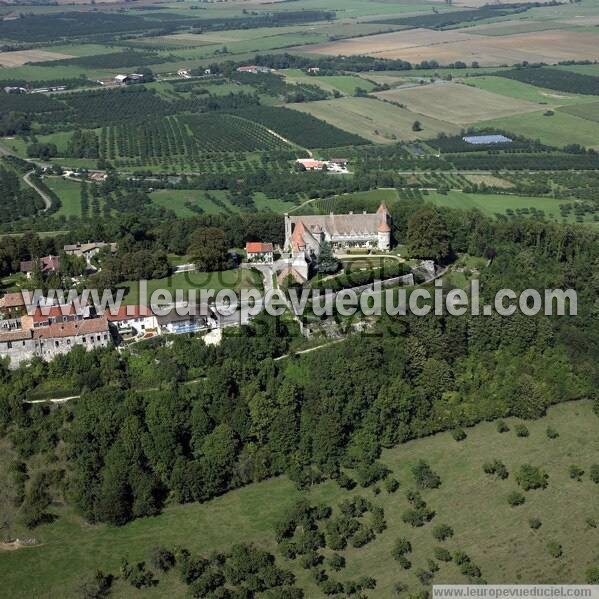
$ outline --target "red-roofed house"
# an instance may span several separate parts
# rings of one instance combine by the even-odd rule
[[[34,313],[26,315],[21,318],[23,328],[35,329],[52,325],[53,324],[82,320],[90,317],[90,310],[87,305],[77,310],[73,304],[66,304],[42,308],[37,307]]]
[[[151,331],[157,331],[158,327],[157,319],[151,308],[144,306],[121,306],[117,313],[111,314],[110,310],[105,310],[105,316],[111,326],[115,327],[119,335],[143,335]]]
[[[39,267],[42,274],[47,274],[59,271],[59,257],[50,255],[49,256],[45,256],[39,259]],[[22,261],[20,264],[20,272],[25,274],[30,279],[35,269],[35,260],[30,261]]]
[[[246,245],[247,262],[251,262],[272,263],[274,258],[273,249],[273,243],[249,242]]]

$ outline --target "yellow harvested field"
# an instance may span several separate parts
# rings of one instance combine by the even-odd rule
[[[366,139],[379,143],[392,143],[398,140],[409,141],[434,137],[441,132],[449,134],[459,133],[460,128],[450,123],[417,114],[384,101],[370,98],[344,97],[339,99],[296,104],[288,104],[287,107],[310,114],[337,127],[361,136]],[[412,126],[417,119],[421,124],[422,130],[418,132],[413,131]]]
[[[21,66],[27,63],[73,58],[72,55],[51,52],[39,50],[19,50],[21,51],[4,52],[0,52],[0,67],[14,67]]]
[[[578,32],[557,29],[499,36],[477,35],[470,33],[468,29],[444,31],[436,31],[425,29],[416,29],[336,41],[317,45],[302,47],[301,51],[329,55],[367,55],[383,58],[402,59],[412,63],[419,63],[426,60],[435,60],[442,64],[447,64],[458,61],[469,63],[476,61],[485,66],[495,66],[505,64],[514,64],[522,61],[555,63],[561,61],[586,59],[599,60],[599,46],[597,34],[588,32]]]
[[[539,111],[539,105],[535,103],[508,97],[458,83],[437,82],[432,84],[395,89],[377,93],[378,97],[402,104],[409,110],[432,118],[447,121],[456,125],[465,125],[476,122],[510,115]]]

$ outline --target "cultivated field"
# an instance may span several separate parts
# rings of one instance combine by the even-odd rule
[[[525,83],[514,80],[501,77],[485,76],[478,76],[476,77],[468,77],[464,81],[467,85],[474,86],[483,90],[517,99],[540,104],[560,106],[573,105],[596,102],[596,96],[583,95],[579,95],[541,88]]]
[[[400,140],[411,140],[434,137],[441,132],[449,133],[459,133],[459,128],[450,123],[426,116],[421,115],[380,100],[365,98],[348,97],[331,100],[289,105],[293,109],[308,113],[333,125],[375,142],[382,143],[390,143]],[[421,131],[413,131],[412,127],[416,120],[420,121],[422,127]]]
[[[361,495],[384,508],[387,527],[374,541],[359,549],[351,547],[342,552],[348,566],[336,575],[342,581],[370,575],[377,580],[377,588],[368,596],[392,599],[394,583],[403,582],[411,593],[424,589],[416,577],[419,568],[426,568],[436,546],[467,553],[480,568],[484,579],[490,583],[582,583],[585,572],[597,555],[597,530],[588,526],[587,519],[599,519],[597,488],[586,475],[599,454],[599,421],[586,401],[554,406],[543,419],[526,423],[531,435],[525,438],[516,437],[513,428],[516,420],[507,419],[511,430],[500,435],[491,421],[467,430],[468,439],[458,444],[448,432],[410,442],[384,452],[381,461],[390,467],[401,488],[395,493],[374,495],[371,489],[342,490],[332,482],[316,485],[304,494],[312,503],[323,502],[335,508],[345,498]],[[134,562],[148,559],[150,550],[157,545],[183,547],[203,555],[240,542],[253,542],[277,555],[278,565],[293,571],[309,599],[322,597],[309,573],[298,562],[282,559],[274,541],[273,527],[289,507],[303,495],[286,477],[253,484],[208,502],[170,506],[158,517],[141,518],[123,527],[84,524],[74,513],[56,507],[61,517],[53,523],[40,526],[34,533],[41,545],[4,553],[0,560],[0,577],[14,599],[26,598],[76,597],[76,584],[99,568],[117,574],[123,556]],[[415,485],[409,468],[420,459],[425,459],[442,478],[441,487],[421,493],[436,514],[432,522],[418,529],[403,523],[400,516],[409,506],[404,493]],[[157,586],[138,591],[124,581],[116,581],[112,595],[117,599],[136,597],[185,597],[187,589],[175,571],[163,577]],[[550,477],[547,489],[526,492],[526,504],[510,508],[505,497],[518,488],[514,473],[525,462],[543,468]],[[412,544],[411,569],[403,570],[391,556],[391,550],[398,537],[407,537]],[[468,583],[455,564],[440,563],[434,583]],[[482,464],[497,459],[502,461],[510,472],[507,480],[496,480],[483,473]],[[440,522],[453,527],[455,535],[445,542],[434,541],[431,531]],[[581,483],[569,478],[568,467],[575,462],[586,471]],[[555,541],[563,546],[563,556],[554,559],[547,553],[547,542]],[[537,531],[529,528],[529,518],[539,518],[543,524]],[[558,439],[547,439],[546,430],[550,426],[559,432]],[[301,369],[301,362],[289,366]]]
[[[539,109],[538,105],[524,100],[510,99],[503,96],[479,89],[461,84],[440,82],[434,84],[405,88],[401,88],[378,93],[378,97],[405,105],[408,110],[436,119],[447,121],[459,125],[464,125],[491,118],[536,111]]]
[[[41,62],[45,61],[66,59],[74,57],[73,55],[46,51],[42,50],[19,50],[21,51],[4,52],[0,52],[0,66],[9,68],[21,66],[27,63]]]
[[[473,35],[468,29],[445,31],[435,31],[424,29],[408,30],[339,41],[302,48],[302,51],[333,55],[358,55],[365,54],[382,58],[398,58],[414,63],[435,60],[442,64],[447,64],[459,61],[470,63],[475,61],[484,66],[519,63],[524,61],[554,63],[568,60],[599,59],[599,46],[596,34],[588,32],[577,32],[559,29],[501,36]]]
[[[555,146],[560,147],[576,143],[595,149],[599,148],[599,122],[594,122],[557,110],[550,116],[545,116],[544,112],[531,113],[480,122],[480,126],[504,129],[512,133],[522,135],[534,139],[539,139],[544,143]]]
[[[560,204],[573,204],[574,202],[545,197],[530,197],[514,195],[465,193],[457,191],[451,191],[446,194],[442,194],[435,192],[430,192],[425,196],[425,200],[434,203],[435,205],[464,210],[478,209],[490,218],[499,215],[506,215],[507,210],[515,212],[524,209],[531,215],[534,211],[542,211],[545,219],[554,222],[576,222],[573,212],[566,218],[561,217]],[[584,221],[588,224],[595,224],[591,216],[586,216]]]

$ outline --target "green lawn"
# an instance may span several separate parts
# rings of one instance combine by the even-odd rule
[[[351,96],[355,94],[356,88],[361,88],[369,92],[375,88],[373,83],[357,76],[351,75],[319,76],[311,76],[299,69],[289,69],[280,72],[285,75],[285,77],[289,83],[299,83],[316,85],[329,92],[336,90],[346,95]]]
[[[599,102],[595,102],[590,104],[569,106],[561,108],[560,111],[565,113],[591,121],[595,122],[599,122]]]
[[[450,135],[459,133],[460,128],[456,125],[416,113],[385,101],[371,98],[351,97],[345,97],[337,99],[297,104],[289,104],[288,108],[308,113],[333,125],[377,143],[393,143],[399,140],[410,141],[417,139],[436,137],[438,133],[444,132]],[[421,131],[414,131],[413,126],[416,120],[421,123]]]
[[[238,208],[234,206],[230,203],[228,192],[219,190],[215,191],[191,190],[165,190],[153,191],[150,195],[153,202],[160,206],[174,211],[178,217],[189,217],[198,214],[189,207],[196,206],[208,214],[220,214],[230,212],[239,212]],[[222,202],[224,206],[220,206],[208,199],[207,194],[216,198],[218,202]]]
[[[313,502],[323,502],[336,508],[342,499],[360,494],[384,508],[387,529],[366,547],[342,551],[348,566],[334,577],[342,581],[366,575],[376,578],[378,587],[366,595],[371,598],[392,599],[392,586],[400,581],[408,585],[410,593],[423,590],[415,575],[433,556],[433,548],[442,545],[451,551],[464,550],[481,569],[483,578],[490,583],[583,583],[585,570],[597,560],[597,530],[588,527],[587,518],[599,519],[598,487],[588,479],[589,466],[599,460],[599,419],[592,413],[590,402],[581,401],[554,406],[542,420],[526,423],[531,435],[519,439],[513,431],[514,421],[508,418],[509,432],[499,434],[494,423],[484,423],[467,430],[468,438],[458,444],[448,432],[413,441],[384,452],[381,461],[391,468],[401,487],[395,494],[374,495],[372,489],[343,490],[330,481],[313,487],[304,494]],[[298,561],[283,560],[274,544],[273,525],[301,494],[286,477],[253,484],[206,503],[170,506],[158,517],[140,519],[121,528],[83,523],[73,512],[55,507],[61,518],[25,535],[39,538],[40,546],[3,553],[0,559],[0,576],[12,599],[31,598],[76,597],[74,589],[83,576],[90,576],[97,568],[117,574],[121,558],[126,555],[130,561],[147,560],[150,549],[158,544],[170,547],[179,545],[202,554],[229,548],[231,544],[249,540],[277,554],[277,564],[293,570],[308,599],[324,598]],[[409,507],[404,492],[415,486],[409,468],[420,459],[425,459],[443,479],[440,488],[421,492],[435,516],[432,522],[418,529],[403,523],[400,514]],[[514,478],[516,469],[526,462],[543,468],[550,477],[547,489],[526,492],[526,504],[512,509],[505,499],[517,486]],[[162,578],[158,585],[140,592],[117,580],[112,596],[117,598],[142,597],[185,597],[185,589],[174,572]],[[412,568],[404,572],[390,556],[392,545],[399,536],[410,539]],[[441,563],[434,583],[468,583],[455,564]],[[507,480],[496,480],[482,473],[483,462],[500,459],[510,472]],[[454,537],[442,543],[435,541],[430,530],[441,522],[454,528]],[[549,556],[545,547],[550,540],[562,544],[564,553],[558,560]],[[575,462],[586,471],[582,482],[571,480],[567,469]],[[542,527],[534,532],[527,523],[531,517],[541,518]],[[549,425],[558,431],[560,437],[550,441],[544,433]],[[288,367],[298,368],[293,361]]]
[[[465,83],[487,91],[514,98],[543,104],[560,106],[593,102],[597,101],[597,97],[572,94],[552,90],[544,89],[528,84],[502,77],[484,76],[480,77],[470,77],[465,80]]]
[[[183,294],[182,301],[187,299],[189,290],[212,289],[217,292],[223,289],[232,289],[236,291],[242,288],[252,288],[257,286],[258,281],[254,272],[247,269],[236,269],[226,271],[209,273],[197,272],[178,273],[162,279],[147,280],[147,297],[141,292],[139,281],[127,281],[120,284],[118,288],[123,288],[127,291],[124,300],[124,305],[137,305],[141,302],[147,304],[151,302],[153,293],[158,290],[164,290],[169,292],[175,301],[177,291]],[[164,298],[154,298],[158,301],[164,301]],[[197,301],[201,300],[198,292]]]
[[[544,111],[512,116],[480,122],[475,126],[486,127],[495,127],[506,130],[511,133],[525,136],[534,139],[540,139],[543,143],[559,147],[577,143],[592,148],[599,148],[599,124],[556,110],[552,116],[545,116]]]
[[[57,194],[61,201],[61,207],[57,213],[58,216],[81,216],[81,185],[80,183],[64,179],[61,177],[50,177],[46,176],[43,181],[49,188]]]
[[[530,197],[513,195],[493,194],[473,194],[456,191],[451,191],[446,194],[440,194],[436,192],[430,192],[423,198],[437,205],[467,210],[476,208],[488,216],[493,217],[498,214],[505,215],[507,209],[514,210],[528,208],[532,208],[543,211],[546,219],[558,222],[576,222],[573,213],[564,221],[561,216],[560,209],[560,204],[573,204],[574,201],[559,200],[547,197]],[[589,223],[593,222],[591,217],[587,215],[584,222]]]

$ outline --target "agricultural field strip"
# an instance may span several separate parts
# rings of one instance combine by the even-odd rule
[[[484,66],[494,66],[502,64],[516,64],[524,61],[554,63],[568,60],[599,59],[599,47],[596,34],[588,32],[575,32],[558,29],[500,36],[473,35],[468,29],[441,31],[434,31],[423,29],[408,30],[307,46],[297,49],[304,52],[329,55],[359,55],[363,54],[383,58],[398,58],[414,63],[430,60],[435,60],[442,64],[446,64],[461,61],[468,63],[475,61]]]

